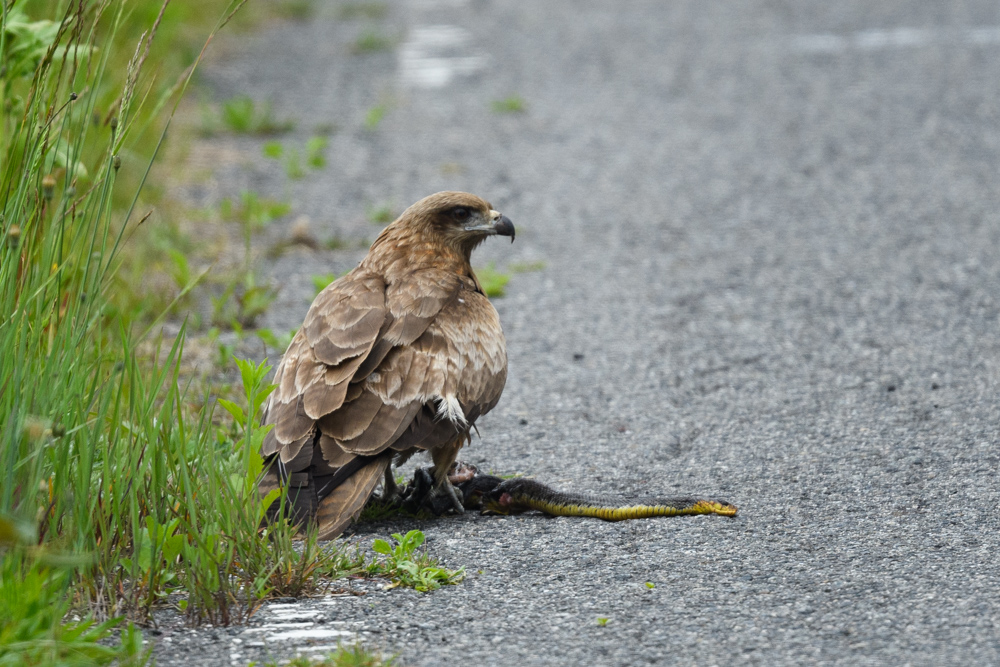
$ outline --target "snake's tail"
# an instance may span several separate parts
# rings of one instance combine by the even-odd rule
[[[530,498],[526,504],[532,509],[559,516],[573,516],[594,517],[609,521],[618,521],[632,519],[704,514],[717,514],[725,516],[736,516],[737,508],[729,503],[714,500],[698,499],[693,502],[676,502],[683,499],[668,499],[612,507],[589,504],[585,502],[570,502],[557,504],[549,502],[541,502]]]
[[[609,521],[616,521],[641,518],[703,514],[716,514],[726,516],[735,516],[739,508],[725,501],[688,497],[630,500],[612,496],[562,493],[533,480],[523,479],[511,479],[503,482],[486,495],[485,504],[489,511],[505,514],[534,510],[557,516],[571,516],[594,517]]]

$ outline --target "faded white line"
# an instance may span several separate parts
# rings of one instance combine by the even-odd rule
[[[977,46],[988,46],[1000,44],[1000,26],[981,27],[957,30],[908,28],[901,28],[882,30],[866,30],[844,35],[830,34],[809,34],[792,36],[789,47],[793,51],[803,53],[839,53],[853,50],[860,51],[870,51],[900,48],[911,48],[927,46],[933,44],[963,44]]]
[[[340,637],[356,637],[357,633],[349,631],[326,628],[305,628],[275,633],[267,636],[266,640],[270,642],[306,639],[328,639]]]
[[[458,77],[471,75],[483,69],[487,63],[487,57],[472,50],[473,39],[471,33],[459,27],[450,25],[437,25],[417,27],[413,29],[399,51],[399,62],[400,76],[404,85],[421,88],[440,88],[446,86]]]

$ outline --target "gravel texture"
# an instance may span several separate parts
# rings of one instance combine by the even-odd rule
[[[166,632],[156,639],[159,665],[244,664],[251,659],[286,657],[332,643],[315,635],[275,638],[267,623],[339,630],[400,655],[406,665],[867,664],[959,665],[1000,663],[998,428],[1000,421],[1000,8],[995,2],[837,2],[406,0],[372,26],[401,40],[391,51],[355,55],[350,44],[370,24],[337,19],[337,4],[321,5],[314,20],[266,27],[205,71],[204,78],[219,99],[246,92],[299,123],[286,143],[305,142],[319,124],[336,123],[325,169],[288,183],[279,164],[259,158],[262,139],[215,139],[217,147],[247,156],[215,171],[213,188],[231,196],[247,186],[294,202],[294,212],[267,233],[280,238],[306,215],[313,235],[359,243],[376,235],[365,208],[386,201],[398,210],[437,189],[461,189],[483,195],[518,226],[514,246],[491,240],[476,256],[477,264],[544,262],[544,270],[516,274],[497,305],[507,335],[511,370],[503,398],[463,458],[502,472],[524,471],[561,488],[618,493],[700,494],[725,498],[741,508],[735,520],[712,516],[609,523],[585,519],[465,516],[359,525],[360,541],[419,526],[433,554],[470,572],[466,582],[427,595],[365,583],[366,594],[272,606],[250,628]],[[310,275],[353,267],[362,252],[297,249],[266,265],[284,291],[262,324],[280,332],[299,325],[313,293]],[[515,94],[525,100],[525,112],[497,114],[490,105]],[[387,109],[377,129],[365,128],[365,114],[378,103]]]

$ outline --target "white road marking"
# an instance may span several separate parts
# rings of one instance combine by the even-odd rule
[[[933,44],[961,44],[977,46],[1000,45],[1000,26],[985,26],[958,30],[936,29],[902,28],[879,30],[866,30],[844,35],[826,33],[797,35],[791,38],[790,47],[792,51],[803,53],[839,53],[849,51],[872,51],[899,48],[910,48],[927,46]]]
[[[468,31],[456,26],[446,25],[414,27],[399,51],[399,69],[403,84],[411,87],[424,88],[440,88],[449,84],[457,77],[471,75],[483,69],[488,61],[485,55],[475,53],[471,50],[472,36]]]
[[[354,638],[358,635],[354,632],[321,627],[305,629],[297,629],[271,634],[266,637],[267,641],[283,641],[309,639],[326,639],[344,637]]]

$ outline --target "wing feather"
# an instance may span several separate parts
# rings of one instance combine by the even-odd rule
[[[326,416],[319,421],[319,427],[323,435],[338,440],[350,440],[358,437],[369,427],[383,405],[382,398],[371,392],[363,391],[356,400],[344,405],[338,410]]]
[[[318,456],[330,469],[337,469],[351,461],[356,455],[346,451],[338,444],[336,440],[326,435],[321,433],[316,450]],[[314,461],[317,465],[320,461]]]
[[[438,314],[450,303],[457,299],[459,294],[467,284],[461,277],[451,272],[433,269],[423,271],[387,287],[385,295],[389,324],[357,372],[357,380],[366,377],[379,366],[386,356],[393,348],[408,345],[420,337]]]
[[[369,426],[358,437],[348,440],[337,441],[340,447],[347,451],[357,454],[368,455],[375,454],[388,448],[394,439],[405,430],[421,407],[418,402],[402,406],[396,406],[389,404],[383,404]]]
[[[360,513],[375,487],[382,478],[384,472],[390,461],[390,456],[384,456],[370,463],[355,473],[342,484],[336,488],[319,503],[316,517],[319,528],[319,539],[328,540],[339,536]]]
[[[318,295],[306,316],[302,329],[317,360],[334,367],[346,359],[366,353],[375,341],[386,317],[385,302],[385,285],[381,278],[356,270],[343,279],[334,282]]]
[[[323,376],[318,378],[309,386],[303,391],[305,413],[313,419],[317,420],[341,407],[345,401],[349,387],[349,380],[364,358],[359,356],[348,360],[335,367],[324,366]]]
[[[470,277],[440,270],[423,270],[387,286],[382,279],[359,268],[320,293],[275,373],[276,388],[265,407],[264,422],[276,424],[261,446],[265,455],[279,454],[282,462],[313,467],[327,475],[360,457],[387,453],[356,472],[321,502],[318,514],[322,536],[337,536],[360,510],[389,462],[389,451],[439,447],[467,434],[468,426],[439,417],[441,401],[457,402],[469,423],[490,410],[498,400],[506,379],[506,346],[496,311]]]

